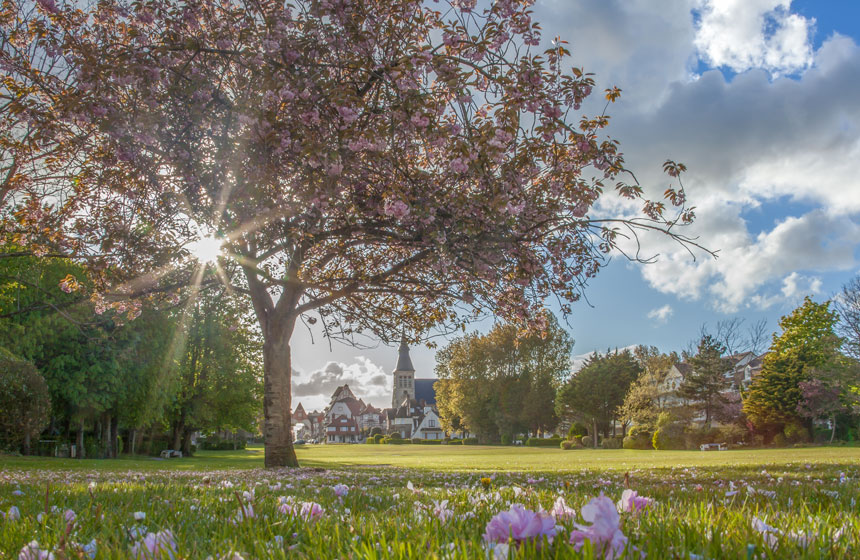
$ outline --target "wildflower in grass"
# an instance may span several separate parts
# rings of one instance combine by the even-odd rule
[[[17,490],[12,491],[12,495],[17,497],[25,495],[24,494],[24,492],[19,489],[15,489]]]
[[[563,521],[572,520],[576,514],[575,510],[567,505],[563,497],[559,496],[556,500],[550,513],[557,521]]]
[[[487,558],[490,560],[507,560],[509,557],[509,545],[506,543],[485,543],[485,547]]]
[[[555,521],[552,516],[543,511],[534,512],[518,504],[513,504],[509,510],[498,513],[487,524],[483,538],[485,542],[496,543],[506,543],[510,539],[520,543],[529,540],[539,539],[544,536],[551,540],[556,532]]]
[[[238,509],[237,513],[233,519],[233,523],[236,524],[255,518],[256,516],[252,503],[243,503]]]
[[[20,509],[16,506],[11,506],[8,511],[5,515],[5,519],[8,521],[16,521],[20,520]]]
[[[757,517],[753,517],[752,524],[753,529],[760,534],[767,545],[771,548],[777,547],[779,537],[782,533],[777,529],[769,525]]]
[[[487,489],[491,486],[492,480],[490,477],[483,477],[479,480],[484,488]]]
[[[55,556],[52,552],[42,549],[37,541],[32,541],[22,548],[18,555],[18,560],[54,560]]]
[[[301,505],[300,516],[304,519],[308,521],[314,522],[320,519],[324,514],[324,510],[320,504],[313,502],[303,502]]]
[[[133,513],[133,517],[135,521],[141,521],[145,520],[146,516],[146,515],[143,511],[138,511]]]
[[[176,557],[176,545],[174,537],[170,530],[166,530],[155,533],[149,533],[141,540],[135,543],[131,548],[131,556],[136,560],[174,560]]]
[[[342,497],[346,495],[349,491],[349,486],[342,484],[338,484],[333,487],[334,493],[336,497]]]
[[[594,498],[582,508],[582,518],[592,525],[576,524],[576,530],[571,532],[570,542],[578,553],[586,539],[590,541],[596,553],[603,554],[604,560],[612,560],[621,556],[628,540],[620,528],[620,518],[613,502],[602,494]]]
[[[617,502],[617,508],[619,512],[637,513],[650,506],[654,501],[650,498],[639,496],[636,491],[629,489],[625,489],[620,500]]]
[[[441,501],[434,501],[434,513],[437,518],[441,521],[445,522],[451,519],[454,514],[453,510],[448,508],[448,500],[443,500]]]
[[[67,509],[64,513],[64,520],[68,523],[72,523],[74,522],[76,518],[76,514],[73,510],[69,509]]]

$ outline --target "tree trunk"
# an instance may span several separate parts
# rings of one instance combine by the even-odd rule
[[[28,456],[31,454],[31,437],[29,425],[29,422],[25,422],[24,428],[23,451],[23,455]]]
[[[291,467],[299,467],[292,440],[291,419],[291,359],[289,343],[295,322],[295,318],[287,318],[279,321],[273,320],[268,321],[264,346],[264,424],[265,458],[264,463],[266,468]]]
[[[191,431],[186,429],[183,433],[182,439],[181,450],[184,457],[191,457]]]
[[[111,421],[111,415],[105,412],[104,417],[102,437],[103,457],[106,458],[110,458],[110,443]]]
[[[129,439],[129,444],[130,453],[133,457],[135,453],[136,443],[137,431],[135,428],[131,428],[128,435]]]
[[[180,450],[182,445],[182,436],[185,430],[185,412],[183,411],[180,416],[175,425],[173,431],[173,443],[171,449],[176,450]]]
[[[77,448],[76,451],[78,459],[83,459],[86,457],[84,443],[84,422],[82,418],[79,423],[77,431],[76,440],[76,444]]]
[[[836,415],[831,415],[831,434],[829,443],[832,444],[834,440],[835,436],[836,423],[835,416]]]
[[[597,449],[598,443],[599,435],[597,431],[597,425],[596,418],[592,418],[593,430],[592,432],[593,436],[593,447]]]
[[[117,458],[119,453],[118,436],[118,418],[114,418],[110,425],[110,441],[109,439],[111,458]]]

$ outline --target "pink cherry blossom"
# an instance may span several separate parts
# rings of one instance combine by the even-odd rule
[[[544,511],[534,512],[519,504],[513,504],[509,510],[498,513],[487,524],[483,538],[485,542],[506,543],[511,539],[519,543],[529,540],[539,539],[544,536],[551,540],[557,531],[553,517]]]
[[[409,214],[410,210],[408,205],[404,201],[397,199],[390,199],[385,202],[383,210],[386,215],[399,219],[404,217]]]
[[[577,552],[581,549],[585,540],[589,540],[597,553],[602,553],[605,560],[612,560],[621,556],[628,540],[620,528],[620,518],[613,502],[602,494],[595,498],[582,508],[582,516],[590,525],[576,523],[576,530],[571,532],[570,542]]]

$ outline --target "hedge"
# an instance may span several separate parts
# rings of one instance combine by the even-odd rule
[[[462,440],[462,444],[465,445],[478,445],[478,439],[474,437],[470,437]]]
[[[438,445],[442,443],[442,439],[432,440],[418,438],[414,438],[411,440],[413,444],[428,445]]]
[[[562,440],[560,437],[554,437],[548,438],[529,438],[525,445],[532,447],[559,447]]]

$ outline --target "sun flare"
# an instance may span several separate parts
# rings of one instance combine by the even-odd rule
[[[203,263],[214,263],[222,253],[223,249],[223,244],[222,240],[212,237],[203,237],[189,244],[188,248],[194,258]]]

